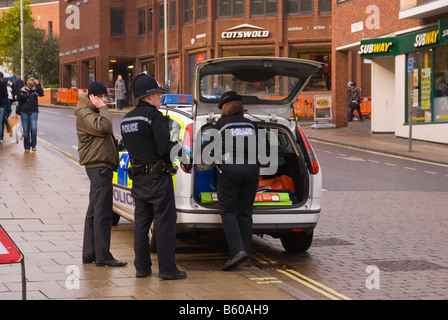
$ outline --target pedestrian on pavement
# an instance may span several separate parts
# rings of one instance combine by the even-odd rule
[[[252,219],[253,205],[258,186],[259,176],[259,165],[257,156],[258,136],[256,124],[244,117],[245,110],[241,101],[241,96],[233,91],[228,91],[223,94],[218,106],[222,110],[220,118],[214,127],[221,133],[222,153],[222,163],[219,167],[219,172],[217,180],[218,205],[226,236],[230,256],[221,269],[225,271],[230,270],[249,259],[249,266],[252,253],[252,237],[253,223]],[[232,155],[224,153],[229,150],[233,150]],[[245,137],[242,142],[240,137]],[[244,157],[240,159],[243,153]]]
[[[0,107],[0,127],[1,125],[0,134],[0,143],[4,142],[3,141],[4,135],[4,128],[6,124],[7,119],[10,115],[12,111],[11,105],[13,100],[12,91],[11,87],[9,84],[9,79],[4,77],[3,81],[5,85],[7,88],[7,92],[8,96],[4,100],[4,107],[2,112]]]
[[[2,72],[0,72],[0,116],[1,121],[3,124],[3,119],[5,114],[4,110],[5,106],[5,102],[8,97],[7,93],[7,89],[5,83],[3,82],[3,78],[4,76]],[[0,136],[0,141],[2,141],[3,137],[3,125],[2,128],[2,132]]]
[[[24,135],[24,146],[25,152],[30,152],[30,148],[34,151],[36,151],[37,139],[37,134],[38,106],[38,96],[44,96],[45,94],[38,80],[30,77],[27,81],[27,85],[21,88],[17,98],[18,102],[16,109],[16,114],[20,115],[22,123]]]
[[[134,216],[135,222],[134,241],[136,277],[143,278],[152,274],[152,265],[148,233],[150,227],[154,220],[155,237],[158,255],[159,271],[159,278],[167,280],[186,279],[186,273],[178,269],[175,262],[176,230],[176,222],[177,216],[175,204],[173,181],[171,175],[173,167],[170,157],[171,149],[178,143],[170,141],[170,132],[168,119],[159,111],[161,99],[161,95],[164,91],[153,77],[141,72],[133,81],[133,92],[135,99],[138,103],[135,109],[126,114],[121,123],[121,131],[124,143],[130,157],[132,166],[130,177],[134,180],[131,193],[135,201],[135,207]]]
[[[350,102],[351,102],[350,98],[351,100],[352,87],[352,83],[350,80],[348,83],[348,96],[347,94],[348,100],[348,119],[350,119],[351,106]]]
[[[95,263],[100,267],[122,267],[128,263],[116,260],[110,252],[111,231],[113,212],[113,188],[112,184],[113,172],[117,170],[119,163],[117,143],[113,133],[112,116],[106,104],[108,94],[106,86],[98,81],[94,81],[89,85],[87,96],[84,92],[79,94],[79,101],[75,109],[79,159],[80,164],[86,168],[86,172],[90,182],[89,203],[85,219],[82,259],[84,263]]]
[[[17,101],[18,98],[18,94],[19,96],[20,91],[25,85],[22,79],[21,80],[21,76],[17,76],[13,86],[14,92],[14,96]]]
[[[361,122],[362,120],[363,122],[363,117],[360,108],[360,101],[361,103],[360,94],[360,89],[357,87],[355,82],[352,82],[351,86],[351,90],[349,102],[350,106],[350,112],[348,121],[352,122],[354,115],[354,111],[356,110],[359,116]]]
[[[120,110],[124,109],[123,108],[123,103],[126,97],[126,86],[124,81],[121,75],[119,75],[115,83],[115,95],[117,103],[117,108]]]

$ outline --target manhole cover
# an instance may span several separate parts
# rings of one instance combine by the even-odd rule
[[[354,244],[341,239],[335,238],[314,238],[312,242],[312,247],[333,246],[348,245],[352,245]]]
[[[367,264],[376,266],[380,269],[387,272],[402,271],[428,270],[446,269],[446,267],[441,266],[437,264],[423,260],[379,260],[373,261],[366,261]]]

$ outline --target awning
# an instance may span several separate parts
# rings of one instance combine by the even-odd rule
[[[439,20],[438,26],[418,31],[395,37],[381,38],[362,40],[360,45],[360,49],[358,52],[362,58],[370,58],[374,57],[398,55],[422,50],[448,44],[448,20]]]

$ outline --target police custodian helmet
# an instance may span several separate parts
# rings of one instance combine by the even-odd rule
[[[157,82],[154,77],[150,76],[145,73],[141,73],[136,77],[134,78],[133,83],[133,87],[134,101],[140,100],[141,99],[151,94],[156,93],[164,93],[164,89],[160,88]]]

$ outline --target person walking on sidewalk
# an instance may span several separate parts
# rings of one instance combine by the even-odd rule
[[[45,95],[43,90],[38,80],[33,78],[29,78],[26,85],[20,91],[17,98],[18,104],[16,108],[16,114],[20,115],[22,123],[24,135],[24,146],[25,152],[29,152],[31,147],[32,151],[36,151],[37,139],[37,132],[38,108],[38,97]]]
[[[122,267],[128,263],[116,260],[110,252],[110,246],[113,209],[113,188],[112,184],[113,172],[117,170],[119,165],[118,146],[113,133],[112,116],[106,104],[107,98],[107,88],[100,81],[93,81],[88,88],[88,95],[80,93],[80,99],[75,109],[79,159],[80,164],[85,167],[90,183],[89,203],[85,220],[82,258],[84,263],[95,263],[100,267]]]
[[[154,77],[141,73],[133,80],[133,92],[135,99],[138,103],[136,108],[126,114],[121,123],[121,132],[125,146],[129,153],[132,166],[130,173],[133,183],[131,194],[135,200],[135,210],[134,214],[135,222],[134,241],[136,277],[143,278],[152,274],[152,263],[150,255],[150,248],[148,236],[149,229],[154,220],[154,226],[159,268],[159,278],[165,280],[186,279],[186,273],[178,269],[175,262],[176,232],[176,223],[177,217],[174,194],[173,182],[171,174],[173,168],[170,156],[171,150],[178,142],[171,142],[168,118],[159,111],[161,99],[161,95],[164,91],[158,84]]]
[[[363,121],[363,117],[360,108],[360,101],[361,103],[360,94],[360,89],[357,87],[355,82],[351,82],[351,90],[349,102],[350,104],[350,112],[348,121],[352,121],[354,116],[354,111],[356,110],[359,115],[360,121]]]
[[[126,87],[125,82],[122,77],[123,76],[119,75],[115,83],[115,95],[117,103],[117,108],[120,110],[124,109],[123,108],[123,103],[126,96]]]

